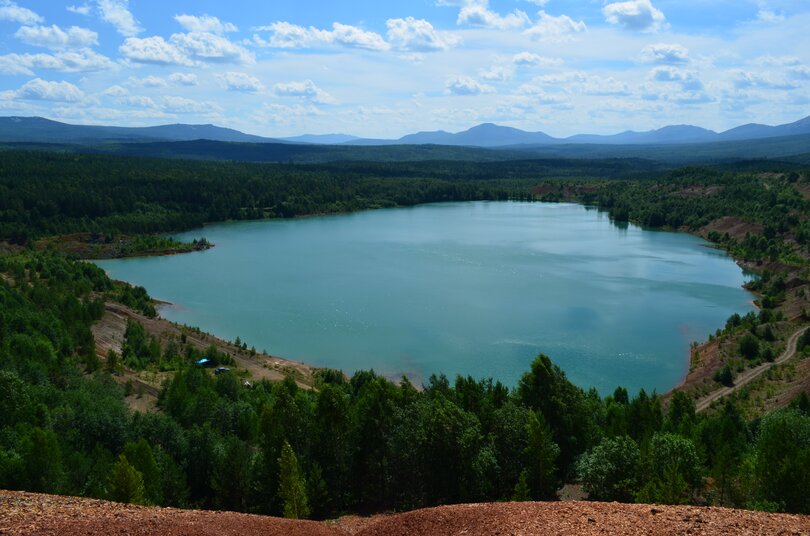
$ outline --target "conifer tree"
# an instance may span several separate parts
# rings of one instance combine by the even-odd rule
[[[527,479],[527,473],[525,469],[521,473],[518,481],[514,489],[512,500],[516,502],[531,501],[531,495]]]
[[[296,519],[306,519],[310,513],[306,491],[306,483],[301,474],[296,455],[289,443],[285,439],[279,460],[279,495],[284,505],[283,514],[285,518]]]
[[[555,499],[558,485],[556,464],[560,453],[559,447],[553,440],[552,432],[542,413],[536,412],[529,412],[527,426],[528,444],[524,452],[526,458],[527,478],[532,498],[538,500]]]
[[[110,499],[117,502],[137,504],[145,504],[145,495],[144,484],[142,474],[133,467],[128,461],[125,455],[121,454],[118,460],[114,466],[110,478]]]

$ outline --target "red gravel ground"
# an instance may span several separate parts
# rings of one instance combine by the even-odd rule
[[[106,536],[127,535],[150,536],[217,536],[221,535],[260,536],[343,536],[350,534],[359,536],[454,535],[475,536],[482,535],[525,535],[664,534],[728,535],[749,534],[810,535],[810,516],[771,514],[716,508],[651,506],[580,502],[533,503],[502,503],[446,506],[394,515],[365,518],[350,517],[325,523],[290,520],[225,512],[190,511],[172,509],[139,507],[86,499],[0,491],[0,535]]]

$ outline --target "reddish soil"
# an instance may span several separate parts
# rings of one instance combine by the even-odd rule
[[[715,195],[720,191],[720,186],[692,186],[675,193],[674,195],[682,197],[705,197]]]
[[[810,534],[810,517],[765,514],[735,510],[715,508],[626,505],[615,503],[559,503],[509,503],[449,506],[411,512],[383,519],[362,532],[362,536],[446,534],[483,535],[610,534],[793,534]]]
[[[720,218],[703,227],[699,232],[702,236],[707,236],[710,231],[715,231],[722,235],[726,233],[733,238],[740,240],[745,238],[746,234],[762,234],[764,227],[761,225],[749,223],[737,218],[728,216]]]
[[[476,535],[619,534],[797,534],[810,534],[810,516],[771,514],[719,508],[679,507],[578,502],[534,503],[502,503],[447,506],[393,515],[384,515],[367,518],[350,517],[324,522],[296,521],[234,513],[139,507],[94,500],[0,491],[0,535],[112,536],[117,535],[151,536],[278,535],[338,536],[352,534],[360,536]]]
[[[183,510],[140,507],[87,499],[8,492],[0,492],[0,535],[107,536],[121,535],[134,536],[230,536],[266,535],[271,536],[332,536],[336,534],[335,530],[321,523],[289,520],[233,513]]]
[[[804,183],[796,185],[796,188],[802,196],[806,199],[810,200],[810,183]]]
[[[782,354],[771,363],[767,362],[761,364],[753,368],[744,371],[735,377],[733,386],[725,387],[718,389],[702,398],[696,402],[696,411],[700,412],[709,408],[712,403],[742,388],[746,385],[757,380],[772,368],[788,361],[796,355],[798,341],[808,328],[804,327],[791,335]]]

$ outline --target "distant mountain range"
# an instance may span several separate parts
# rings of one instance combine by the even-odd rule
[[[278,143],[278,140],[243,133],[237,130],[209,125],[174,124],[148,127],[126,127],[73,125],[50,120],[39,117],[0,117],[0,142],[56,143],[77,144],[88,144],[104,142],[191,141],[201,139],[229,142]]]
[[[354,161],[378,162],[383,161],[415,162],[431,160],[443,160],[487,162],[547,159],[632,159],[662,166],[721,163],[760,160],[775,160],[793,165],[810,165],[810,117],[788,124],[776,126],[748,124],[720,133],[688,125],[669,126],[646,132],[629,131],[613,135],[577,135],[562,139],[552,137],[542,132],[529,132],[493,124],[483,124],[459,133],[440,131],[410,134],[396,140],[370,140],[342,134],[308,135],[277,139],[256,136],[212,125],[191,125],[179,124],[148,127],[124,127],[71,125],[37,117],[0,117],[0,147],[25,149],[66,151],[166,158],[285,163],[320,163]]]
[[[776,126],[747,124],[720,133],[690,125],[675,125],[644,132],[628,131],[612,135],[579,134],[565,138],[555,138],[543,132],[529,132],[514,128],[487,123],[456,133],[443,131],[419,132],[396,139],[366,139],[344,134],[309,135],[281,138],[270,138],[246,134],[236,130],[209,125],[176,124],[148,127],[126,127],[73,125],[54,121],[39,117],[0,117],[0,142],[15,142],[80,144],[183,141],[204,140],[250,143],[285,143],[327,145],[439,145],[495,148],[538,147],[579,144],[616,145],[662,145],[708,143],[773,138],[810,134],[810,116],[795,122]]]
[[[451,133],[443,131],[423,132],[407,135],[396,140],[373,140],[357,139],[347,143],[358,145],[407,144],[437,144],[441,145],[486,147],[543,146],[570,144],[631,145],[659,145],[704,143],[760,139],[810,134],[810,116],[795,122],[777,126],[754,124],[743,125],[720,133],[699,127],[688,125],[675,125],[645,132],[627,131],[612,135],[579,134],[565,138],[555,138],[543,132],[527,132],[519,129],[486,123],[458,133]]]

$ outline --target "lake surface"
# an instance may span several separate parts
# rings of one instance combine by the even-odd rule
[[[406,374],[418,383],[437,373],[493,377],[513,386],[538,353],[548,354],[578,385],[608,394],[618,385],[662,392],[674,387],[688,371],[690,341],[707,339],[731,314],[752,311],[751,295],[740,287],[747,278],[729,257],[690,235],[615,226],[604,213],[577,205],[509,202],[441,203],[437,204],[304,219],[219,224],[176,236],[188,240],[203,235],[217,246],[209,251],[176,256],[115,260],[98,262],[112,277],[144,286],[152,296],[175,304],[159,311],[167,319],[201,328],[227,339],[241,338],[250,346],[284,357],[348,372],[371,368],[392,378]]]

